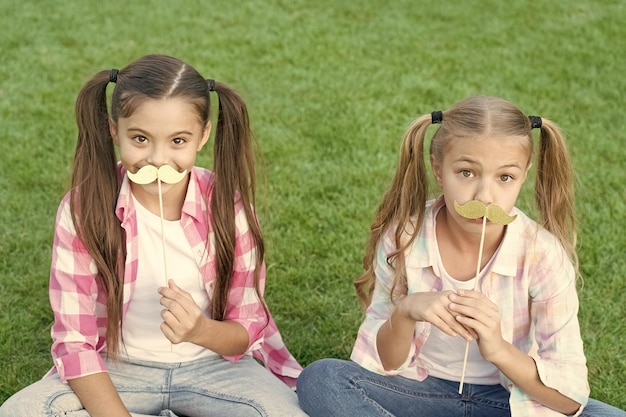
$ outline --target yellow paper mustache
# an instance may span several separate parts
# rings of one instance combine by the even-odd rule
[[[472,200],[463,205],[459,205],[455,200],[454,205],[455,210],[463,217],[471,219],[477,219],[483,217],[485,217],[493,223],[504,225],[511,223],[518,215],[509,216],[500,206],[493,204],[486,205],[482,202],[478,200]]]
[[[149,184],[158,179],[164,183],[173,184],[180,182],[187,174],[187,170],[180,172],[177,171],[172,167],[168,165],[163,165],[158,168],[152,165],[146,165],[140,169],[135,173],[127,172],[129,179],[135,183],[144,185]]]

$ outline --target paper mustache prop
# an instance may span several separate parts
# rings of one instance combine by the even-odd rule
[[[146,165],[140,169],[135,173],[127,172],[129,179],[134,183],[143,185],[152,183],[156,180],[158,185],[160,217],[161,223],[161,231],[163,254],[163,260],[165,280],[165,286],[168,286],[168,273],[166,255],[166,249],[164,231],[164,221],[162,191],[162,182],[169,184],[174,184],[179,182],[184,179],[187,174],[187,170],[179,172],[169,165],[163,165],[158,168],[152,165]]]
[[[485,217],[493,223],[504,225],[511,223],[518,215],[510,216],[499,206],[495,204],[486,205],[482,202],[478,200],[472,200],[463,205],[459,205],[455,200],[454,205],[455,210],[463,217],[470,219],[476,219]]]
[[[495,204],[486,205],[482,202],[478,200],[472,200],[463,205],[459,205],[455,200],[454,205],[455,210],[463,217],[470,219],[477,219],[482,218],[482,230],[479,248],[474,287],[475,292],[478,287],[478,279],[482,262],[482,256],[487,219],[494,223],[504,225],[511,223],[518,215],[510,216],[499,206]],[[467,363],[470,342],[468,341],[466,344],[462,373],[458,393],[462,394],[463,386]]]
[[[170,166],[168,165],[164,165],[158,168],[152,165],[146,165],[135,173],[127,172],[129,179],[135,183],[145,185],[153,182],[157,179],[168,184],[174,184],[179,182],[184,178],[188,171],[179,172]]]

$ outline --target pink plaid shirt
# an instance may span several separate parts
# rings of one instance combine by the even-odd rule
[[[532,352],[542,382],[583,405],[587,403],[589,392],[586,364],[577,316],[578,306],[574,269],[562,247],[554,236],[540,227],[518,209],[513,209],[518,218],[509,225],[498,252],[481,284],[480,291],[488,296],[500,309],[502,337],[523,352]],[[390,315],[394,307],[388,300],[393,280],[392,271],[386,263],[387,255],[395,250],[394,231],[390,229],[379,242],[375,263],[376,283],[372,301],[366,312],[366,317],[359,330],[351,359],[368,370],[382,374],[398,375],[417,380],[424,380],[429,373],[417,356],[429,336],[431,323],[417,321],[412,346],[406,361],[396,370],[384,371],[376,347],[376,333]],[[438,273],[435,234],[435,214],[444,205],[443,198],[428,202],[423,226],[406,255],[406,271],[409,294],[441,290],[442,282]],[[501,382],[510,392],[511,417],[544,416],[559,416],[563,415],[532,400],[500,373]]]
[[[106,367],[101,354],[106,351],[106,294],[99,289],[97,281],[97,268],[82,242],[77,236],[71,218],[68,193],[61,202],[57,215],[52,259],[49,296],[55,319],[51,331],[53,342],[51,350],[55,366],[50,372],[58,371],[62,381],[105,371]],[[302,368],[287,349],[271,316],[266,327],[267,320],[263,307],[254,290],[255,247],[241,202],[235,204],[236,241],[234,270],[225,319],[239,322],[249,333],[249,351],[289,386],[294,387],[296,379]],[[215,254],[214,235],[210,219],[211,214],[204,197],[209,193],[214,179],[213,172],[194,166],[191,174],[187,193],[182,210],[181,223],[186,237],[194,253],[202,274],[207,293],[211,296],[215,282]],[[121,167],[124,177],[117,203],[116,213],[126,234],[126,255],[124,281],[124,314],[134,289],[138,262],[137,218],[128,179]],[[263,266],[260,283],[263,292],[265,282],[265,267]],[[237,361],[242,355],[225,358],[230,361]],[[210,243],[207,250],[207,238]]]

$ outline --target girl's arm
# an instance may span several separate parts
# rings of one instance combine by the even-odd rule
[[[399,305],[392,313],[388,320],[380,328],[376,337],[377,350],[383,367],[387,371],[399,368],[406,360],[411,348],[415,327],[415,321],[402,312],[399,312]]]
[[[130,417],[130,414],[122,402],[107,372],[101,372],[69,380],[68,383],[80,400],[87,412],[93,417],[115,416]]]
[[[166,309],[161,314],[163,321],[161,325],[161,331],[172,343],[189,342],[206,348],[224,356],[232,356],[239,355],[245,352],[249,344],[249,336],[245,328],[237,322],[231,321],[218,321],[205,317],[202,312],[189,293],[176,286],[174,280],[169,280],[168,286],[158,290],[162,296],[161,303]]]
[[[220,321],[204,318],[202,328],[195,337],[190,340],[191,342],[211,350],[223,356],[235,356],[245,353],[249,344],[249,337],[247,332],[241,324],[231,321]]]
[[[405,362],[414,339],[415,323],[419,321],[427,321],[452,337],[460,335],[467,340],[472,340],[472,334],[456,320],[454,314],[448,309],[450,291],[437,292],[419,292],[406,296],[393,311],[388,319],[379,330],[377,336],[377,348],[383,366],[385,370],[395,369]]]
[[[497,351],[494,356],[485,359],[492,363],[509,379],[532,399],[552,409],[567,415],[574,415],[580,407],[580,404],[552,388],[548,387],[541,382],[535,362],[531,357],[523,353],[510,343],[503,341],[502,348]]]
[[[456,312],[458,321],[474,331],[477,335],[479,349],[484,359],[494,364],[513,384],[526,393],[528,397],[550,408],[567,415],[575,414],[581,405],[553,388],[548,387],[541,381],[535,360],[502,338],[498,306],[489,300],[485,295],[475,291],[460,290],[458,294],[451,294],[449,298],[451,302],[450,309]]]

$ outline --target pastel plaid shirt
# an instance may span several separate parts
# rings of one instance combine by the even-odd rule
[[[589,393],[586,364],[577,316],[578,306],[574,269],[558,240],[519,210],[513,210],[518,217],[508,227],[495,259],[490,263],[490,269],[481,282],[480,291],[500,307],[502,337],[522,351],[530,353],[536,363],[540,378],[545,385],[552,388],[585,406]],[[427,322],[416,322],[413,344],[406,361],[396,370],[384,371],[376,347],[376,334],[395,308],[388,299],[393,281],[392,271],[386,261],[387,255],[395,250],[394,230],[389,230],[379,243],[375,261],[376,284],[371,305],[366,312],[366,317],[359,330],[351,359],[368,370],[382,374],[399,375],[421,381],[427,377],[428,371],[422,364],[418,356],[430,333],[431,324]],[[406,254],[406,271],[409,294],[441,290],[442,282],[437,272],[437,252],[435,236],[435,215],[444,205],[443,198],[428,201],[423,227]],[[511,393],[510,400],[512,417],[541,416],[558,416],[563,415],[532,400],[500,373],[501,382]]]
[[[51,330],[53,342],[51,350],[55,366],[49,373],[58,372],[62,381],[105,371],[106,367],[101,355],[106,349],[106,296],[97,283],[97,268],[81,240],[77,237],[71,218],[68,193],[61,202],[57,214],[52,259],[49,295],[55,321]],[[288,385],[295,388],[295,381],[302,368],[287,349],[271,316],[266,327],[267,320],[262,304],[257,297],[254,289],[255,247],[241,202],[235,204],[236,241],[234,270],[225,320],[238,321],[249,333],[249,346],[246,354],[250,352]],[[215,283],[215,245],[209,209],[204,197],[209,193],[214,179],[214,174],[206,169],[195,167],[191,170],[189,186],[182,210],[181,224],[198,263],[207,293],[211,296]],[[126,234],[126,255],[124,281],[124,314],[134,290],[138,261],[137,219],[128,179],[120,165],[123,181],[117,203],[116,213]],[[260,282],[261,292],[265,282],[265,266],[263,266]],[[242,355],[225,358],[236,362]],[[207,250],[207,238],[210,243]]]

